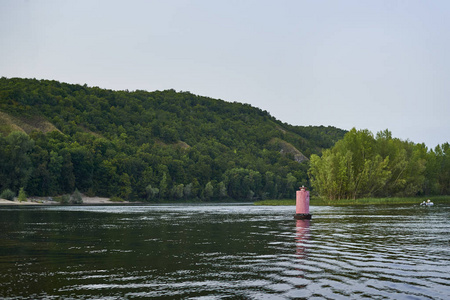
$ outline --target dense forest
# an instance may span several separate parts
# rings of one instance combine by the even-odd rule
[[[211,201],[292,198],[298,185],[310,185],[307,173],[311,154],[320,155],[323,150],[331,147],[345,135],[345,131],[334,127],[294,126],[278,121],[267,112],[246,104],[223,101],[172,90],[149,92],[140,90],[132,91],[115,91],[54,81],[1,77],[0,82],[0,192],[8,189],[16,193],[22,188],[31,196],[51,196],[71,193],[76,189],[88,195],[116,197],[126,200],[136,200],[153,202],[168,201]]]
[[[311,156],[310,167],[311,185],[315,188],[315,192],[329,200],[350,199],[369,197],[392,197],[413,196],[422,194],[433,195],[450,195],[450,146],[448,142],[429,150],[422,144],[416,144],[393,137],[389,130],[380,131],[374,136],[370,131],[352,129],[330,149],[325,150],[321,157],[314,154]]]

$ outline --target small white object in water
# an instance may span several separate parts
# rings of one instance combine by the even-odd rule
[[[430,199],[429,198],[426,202],[424,201],[421,205],[431,206],[434,205],[433,201],[432,203]]]

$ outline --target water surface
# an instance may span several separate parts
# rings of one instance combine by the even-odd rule
[[[297,221],[293,219],[294,207],[258,207],[246,205],[173,205],[169,206],[88,206],[44,207],[0,207],[0,297],[18,299],[135,299],[142,298],[197,299],[450,299],[450,277],[449,206],[422,207],[418,206],[384,207],[311,207],[312,221]]]

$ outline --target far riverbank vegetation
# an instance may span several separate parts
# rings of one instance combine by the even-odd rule
[[[176,202],[251,202],[270,199],[288,199],[295,196],[295,192],[302,184],[310,189],[313,202],[316,198],[341,203],[361,199],[411,197],[431,197],[450,194],[450,147],[448,143],[429,149],[424,145],[394,138],[389,130],[381,131],[374,136],[370,131],[353,129],[348,132],[334,127],[314,126],[293,126],[277,120],[267,112],[246,104],[194,95],[188,92],[171,90],[150,92],[144,91],[115,91],[55,81],[1,77],[0,82],[0,192],[4,197],[13,198],[22,190],[21,197],[60,197],[63,201],[77,190],[87,196],[153,203]]]
[[[394,138],[389,130],[378,132],[375,138],[369,130],[357,130],[353,128],[331,148],[323,151],[322,156],[313,154],[310,161],[309,174],[310,182],[315,194],[329,202],[358,204],[359,203],[413,203],[413,196],[450,195],[450,145],[447,143],[430,150],[423,144],[418,144]]]

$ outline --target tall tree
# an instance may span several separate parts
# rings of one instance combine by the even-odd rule
[[[32,171],[32,163],[30,158],[30,154],[34,145],[34,141],[30,139],[28,135],[22,132],[16,131],[9,134],[6,138],[0,136],[0,191],[8,188],[14,191],[18,192],[20,187],[26,187]]]

